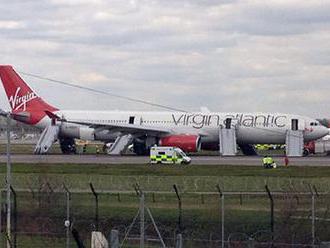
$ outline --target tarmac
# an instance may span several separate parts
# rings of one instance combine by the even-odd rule
[[[47,164],[66,164],[64,163],[73,164],[107,164],[111,165],[118,164],[129,164],[133,165],[142,164],[149,164],[149,157],[145,156],[133,156],[135,155],[126,156],[92,155],[64,155],[60,154],[52,155],[21,155],[13,154],[11,158],[12,163]],[[239,156],[231,157],[209,156],[191,156],[192,160],[191,165],[229,165],[262,166],[262,157],[254,156]],[[289,166],[330,166],[330,157],[326,156],[323,157],[319,156],[311,156],[309,157],[301,157],[289,158]],[[274,161],[280,166],[284,165],[284,157],[274,157]],[[7,163],[7,156],[4,154],[0,154],[0,163]]]

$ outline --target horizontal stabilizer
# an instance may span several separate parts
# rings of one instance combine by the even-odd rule
[[[47,116],[51,119],[58,120],[62,120],[62,118],[55,114],[47,110],[45,112]]]
[[[1,109],[0,110],[0,116],[2,116],[6,117],[9,113]]]

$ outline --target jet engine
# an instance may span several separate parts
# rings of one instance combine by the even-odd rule
[[[60,147],[63,154],[76,154],[76,149],[75,140],[72,138],[61,138],[59,139],[60,145]]]
[[[94,140],[95,138],[95,129],[87,127],[83,127],[76,125],[69,125],[64,123],[64,124],[61,125],[60,130],[60,136],[66,137],[75,138],[86,140]]]
[[[199,151],[201,147],[200,136],[196,135],[186,135],[182,134],[184,135],[173,135],[164,137],[159,140],[159,145],[162,146],[170,146],[177,147],[181,149],[186,152],[195,152]]]

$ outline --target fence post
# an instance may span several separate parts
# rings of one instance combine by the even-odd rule
[[[271,210],[270,217],[270,226],[272,238],[272,243],[274,239],[274,202],[273,197],[269,189],[267,184],[266,183],[265,188],[267,193],[270,200],[270,212]]]
[[[71,194],[69,190],[66,186],[67,185],[63,184],[63,187],[66,192],[66,220],[64,224],[65,224],[66,230],[66,247],[69,248],[70,246],[70,228],[71,224],[70,213],[70,206]]]
[[[48,204],[53,204],[53,202],[51,202],[53,198],[53,195],[54,191],[49,182],[46,182],[46,186],[48,187],[49,191],[47,195],[48,199]]]
[[[174,184],[173,187],[175,191],[176,195],[178,199],[178,206],[179,210],[178,221],[178,230],[181,235],[182,231],[182,204],[181,200],[176,184]]]
[[[248,243],[248,248],[254,248],[255,246],[254,242],[255,244],[255,242],[253,238],[249,238]]]
[[[315,194],[313,190],[313,189],[309,183],[308,185],[311,195],[311,203],[312,219],[312,228],[311,232],[312,238],[312,247],[314,247],[315,243]],[[316,189],[315,191],[317,193]],[[315,189],[317,188],[313,188]]]
[[[11,182],[11,155],[10,136],[10,129],[11,121],[10,114],[7,114],[7,163],[6,176],[6,180],[7,204],[7,248],[11,248],[12,247],[11,236],[11,188],[10,190]]]
[[[2,206],[3,208],[2,199],[2,189],[0,189],[0,241],[2,244]]]
[[[219,185],[219,184],[215,187],[217,187],[220,197],[221,203],[220,201],[221,209],[221,237],[222,235],[221,240],[221,247],[224,248],[224,232],[225,234],[224,218],[225,213],[224,206],[224,195]]]
[[[144,248],[144,244],[145,232],[144,234],[145,226],[145,222],[144,224],[145,218],[145,202],[145,197],[143,192],[140,192],[140,248]]]
[[[9,237],[7,232],[5,232],[5,236],[7,243],[7,248],[11,248],[13,245],[12,246],[12,241]]]
[[[90,187],[93,194],[95,198],[95,230],[98,231],[99,229],[99,214],[98,199],[98,195],[95,190],[92,183],[90,183]]]
[[[76,241],[77,247],[80,248],[85,248],[84,244],[80,237],[79,232],[74,228],[72,228],[72,231],[71,231],[75,241]]]
[[[10,188],[13,195],[13,236],[12,243],[14,248],[18,247],[17,246],[17,195],[14,189],[11,184]]]
[[[180,232],[176,237],[176,246],[174,247],[178,248],[182,248],[183,244],[182,235]]]
[[[312,245],[314,248],[315,240],[315,195],[316,194],[312,193]]]
[[[111,230],[110,239],[110,248],[119,248],[119,234],[118,230],[111,229],[113,230]]]

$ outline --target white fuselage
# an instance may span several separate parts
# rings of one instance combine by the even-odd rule
[[[71,121],[92,123],[98,125],[123,125],[128,124],[149,127],[161,127],[169,129],[171,134],[194,134],[199,135],[203,138],[204,142],[218,142],[219,138],[219,127],[225,125],[225,120],[228,118],[232,119],[231,126],[236,127],[237,133],[237,143],[253,144],[264,143],[281,144],[285,143],[286,131],[292,128],[292,119],[298,120],[298,130],[303,131],[304,137],[304,141],[314,140],[323,137],[328,131],[315,120],[308,117],[296,115],[275,113],[202,113],[198,112],[194,113],[174,112],[147,112],[115,111],[59,111],[55,113],[61,117]],[[108,140],[120,133],[120,130],[114,130],[111,134],[111,131],[107,130],[109,134],[106,138],[99,140]],[[50,119],[46,117],[36,125],[42,128],[49,124]],[[80,125],[65,123],[65,128],[69,130]],[[64,134],[70,136],[70,132],[64,132]]]
[[[179,112],[97,111],[61,111],[47,103],[31,89],[10,65],[0,65],[0,78],[3,84],[12,111],[11,116],[15,119],[30,125],[34,125],[44,130],[34,150],[38,154],[46,153],[55,140],[59,139],[63,152],[74,153],[74,138],[89,140],[97,140],[108,142],[115,140],[110,152],[112,154],[119,154],[126,149],[129,144],[133,142],[137,152],[142,154],[149,146],[157,143],[170,146],[177,146],[192,151],[198,150],[200,145],[205,147],[217,147],[213,144],[219,145],[219,131],[221,127],[230,128],[235,128],[237,144],[250,144],[263,143],[280,144],[285,143],[287,130],[301,130],[305,142],[315,140],[328,134],[328,130],[315,120],[304,116],[276,113],[210,113],[206,111],[193,113]]]

